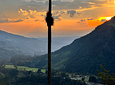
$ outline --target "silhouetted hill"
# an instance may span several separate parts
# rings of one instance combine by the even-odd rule
[[[52,69],[59,69],[71,72],[86,73],[97,73],[97,70],[101,70],[100,65],[101,63],[107,70],[111,70],[111,72],[115,72],[115,68],[114,70],[115,64],[115,17],[114,17],[109,21],[107,21],[103,24],[95,28],[95,30],[88,34],[87,35],[75,40],[69,45],[64,47],[59,50],[52,53]],[[42,67],[47,68],[47,55],[45,55],[41,57],[36,57],[31,65],[35,67]]]

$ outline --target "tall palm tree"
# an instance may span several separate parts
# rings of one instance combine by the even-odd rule
[[[49,0],[49,11],[47,12],[46,23],[47,21],[48,31],[48,81],[47,85],[51,85],[51,27],[53,24],[53,20],[54,22],[51,12],[51,0]]]

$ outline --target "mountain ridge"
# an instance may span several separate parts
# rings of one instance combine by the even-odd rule
[[[15,34],[7,33],[7,32],[0,30],[0,48],[3,49],[3,52],[5,52],[6,51],[6,53],[9,52],[9,54],[8,55],[5,55],[5,54],[0,54],[0,56],[4,58],[4,55],[6,59],[6,56],[8,56],[8,60],[11,57],[15,56],[15,55],[30,55],[30,56],[35,56],[35,55],[42,55],[47,53],[47,43],[48,41],[47,41],[47,38],[28,38],[23,36],[20,36],[20,35],[15,35]],[[64,45],[65,45],[71,42],[75,37],[62,37],[62,38],[59,38],[60,37],[52,38],[52,40],[53,42],[52,42],[52,49],[53,49],[52,51],[55,51],[56,49],[58,49]],[[64,41],[61,43],[59,41]],[[12,55],[12,56],[8,56],[8,55]],[[14,55],[13,55],[13,52],[14,52]],[[11,52],[12,54],[10,54]],[[57,45],[55,46],[55,45]],[[2,50],[1,51],[2,52]],[[70,40],[70,41],[69,40]]]
[[[115,17],[114,16],[111,20],[107,21],[101,25],[97,26],[92,32],[80,38],[75,40],[69,45],[65,46],[58,50],[52,53],[52,69],[59,69],[70,72],[85,73],[97,74],[97,70],[101,70],[100,65],[101,64],[107,69],[112,71],[113,73],[115,70],[112,68],[115,67],[115,61],[114,63],[115,57],[115,51],[114,53],[115,47],[115,29],[114,25],[115,21]],[[36,57],[34,61],[37,63],[32,63],[31,62],[32,66],[40,68],[47,68],[47,55],[45,55],[41,57]]]

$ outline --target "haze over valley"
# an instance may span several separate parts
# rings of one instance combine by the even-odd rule
[[[40,55],[47,54],[47,38],[28,38],[23,36],[17,35],[16,35],[2,31],[0,31],[0,49],[1,49],[0,53],[1,51],[0,55],[1,59],[3,58],[7,58],[8,56],[8,58],[12,57],[16,55],[31,55],[29,56]],[[53,37],[52,40],[52,52],[57,50],[61,48],[61,47],[69,44],[75,39],[79,37]],[[7,55],[6,53],[7,51]]]
[[[49,85],[51,78],[51,85],[115,85],[115,68],[114,70],[115,64],[115,0],[51,0],[51,12],[50,9],[50,0],[0,0],[0,85]],[[51,24],[51,30],[49,29]],[[51,40],[50,37],[47,37],[51,35]],[[51,44],[51,48],[50,45]]]

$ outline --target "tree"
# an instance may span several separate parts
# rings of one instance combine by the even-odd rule
[[[46,76],[48,73],[47,69],[45,72]]]
[[[92,76],[89,77],[89,82],[94,82],[94,84],[97,80],[96,77]]]
[[[4,80],[0,78],[0,85],[6,85],[6,84]]]
[[[100,64],[102,71],[103,72],[101,72],[97,70],[98,74],[97,72],[99,78],[106,84],[109,85],[115,85],[115,76],[114,72],[111,76],[110,71],[108,71]]]
[[[37,73],[38,73],[39,76],[42,76],[43,74],[41,70],[42,69],[38,69]]]
[[[66,77],[66,73],[62,72],[61,73],[61,78],[62,78]]]
[[[0,70],[4,69],[6,67],[4,65],[0,64]]]
[[[37,73],[41,73],[41,69],[38,69]]]
[[[83,81],[86,79],[83,77],[82,80]]]
[[[17,69],[17,65],[15,63],[14,65],[15,69]]]

